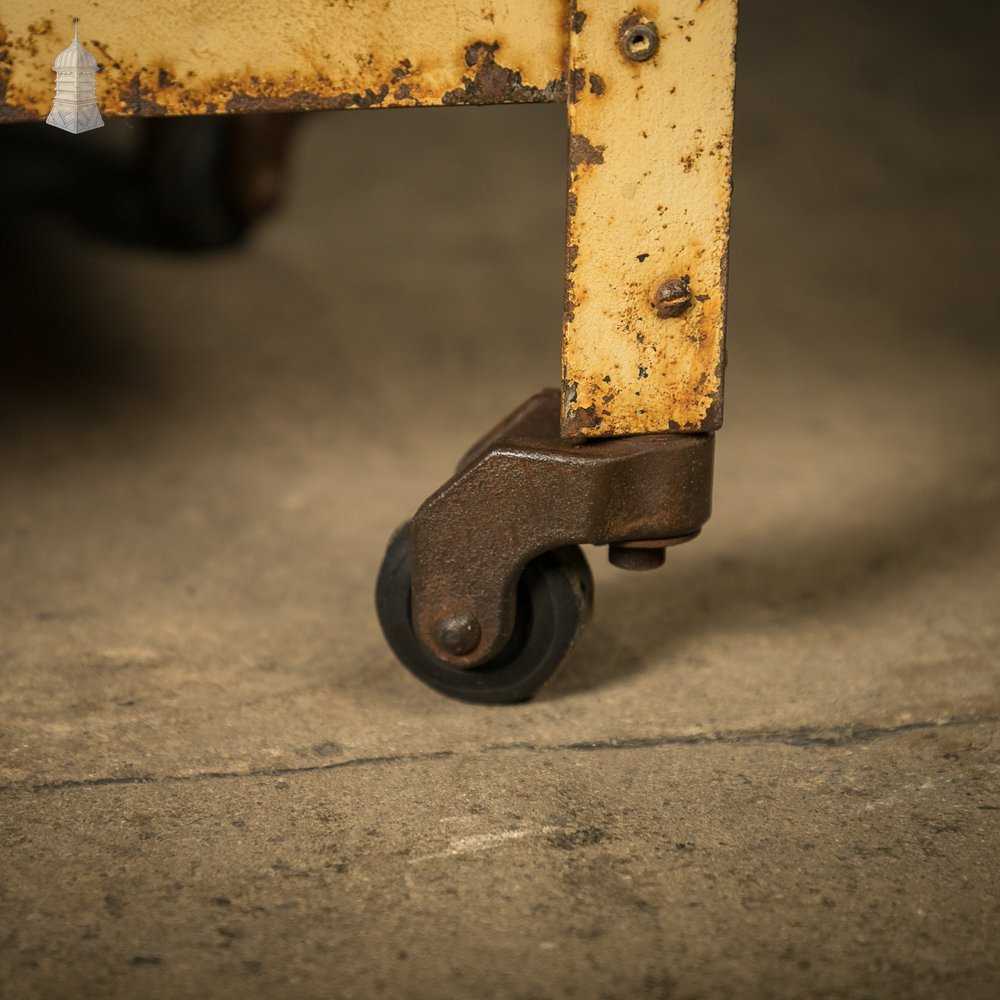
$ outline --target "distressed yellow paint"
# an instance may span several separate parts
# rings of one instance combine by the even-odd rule
[[[41,0],[4,0],[0,13],[0,120],[44,119],[53,98],[52,59],[72,40],[72,15],[80,16],[80,39],[104,66],[97,79],[101,114],[188,114],[264,108],[295,110],[323,107],[415,106],[447,103],[447,95],[475,77],[480,66],[467,64],[467,48],[475,43],[496,44],[495,63],[520,73],[519,85],[504,95],[488,91],[479,102],[564,99],[560,87],[566,60],[565,0],[528,0],[456,3],[452,0],[281,0],[196,0],[80,0],[71,7],[55,7]]]
[[[660,0],[639,5],[613,0],[581,0],[571,37],[572,86],[569,108],[571,162],[566,315],[564,319],[564,433],[571,436],[612,436],[670,430],[714,430],[720,425],[730,180],[736,0]],[[635,13],[656,25],[661,42],[654,57],[645,62],[628,61],[619,49],[620,25]],[[679,317],[659,319],[651,301],[662,281],[689,275],[692,305]]]
[[[571,136],[566,309],[564,320],[564,435],[611,436],[670,430],[714,430],[720,424],[736,0],[650,0],[640,6],[621,0],[298,0],[129,1],[80,0],[70,13],[81,17],[81,39],[104,65],[98,77],[99,106],[104,116],[567,100]],[[0,19],[0,120],[42,120],[53,97],[52,60],[71,39],[71,17],[40,0],[5,0]],[[636,17],[655,23],[661,40],[657,54],[646,62],[629,62],[618,48],[622,23]],[[689,276],[693,305],[679,317],[661,319],[654,311],[651,298],[664,280]]]

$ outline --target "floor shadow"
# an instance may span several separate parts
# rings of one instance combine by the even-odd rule
[[[25,222],[40,215],[58,218],[63,224],[109,240],[147,246],[161,246],[139,162],[140,126],[124,119],[108,122],[104,129],[76,136],[31,123],[6,126],[0,134],[0,182],[9,194],[7,217]]]
[[[137,339],[130,337],[114,307],[89,280],[89,267],[79,253],[43,232],[30,216],[10,220],[8,234],[17,251],[0,272],[0,414],[5,433],[19,433],[22,419],[43,416],[76,422],[105,419],[124,404],[156,398],[163,391],[163,379],[156,362]]]
[[[90,236],[127,245],[185,252],[218,249],[240,244],[254,223],[280,202],[291,135],[300,116],[277,115],[205,116],[108,120],[103,128],[76,135],[30,123],[5,126],[0,135],[0,182],[5,192],[7,218],[26,218],[44,212]]]
[[[613,623],[585,639],[567,671],[559,676],[548,691],[551,698],[600,688],[627,677],[681,662],[676,651],[702,636],[760,629],[763,620],[775,632],[795,629],[804,621],[833,615],[849,625],[853,612],[875,609],[914,588],[929,573],[957,572],[988,549],[997,547],[1000,534],[1000,458],[991,464],[942,464],[939,493],[900,494],[896,505],[881,505],[862,529],[839,534],[817,521],[815,536],[792,546],[761,537],[733,555],[689,562],[678,572],[668,564],[644,587],[636,578],[614,577],[597,590],[603,621]],[[966,495],[956,497],[955,483],[969,485]],[[603,558],[603,550],[588,550],[591,558]]]

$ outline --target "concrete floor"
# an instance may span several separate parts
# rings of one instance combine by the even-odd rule
[[[996,11],[985,6],[943,26],[932,5],[800,4],[745,4],[741,37],[726,426],[719,439],[715,516],[699,541],[672,551],[657,575],[623,575],[590,551],[599,583],[594,624],[571,665],[530,705],[492,710],[446,701],[416,683],[385,650],[371,594],[384,543],[483,428],[558,373],[564,132],[558,107],[314,116],[302,122],[285,206],[239,250],[190,257],[108,239],[94,224],[130,204],[112,153],[129,143],[127,122],[83,138],[11,125],[0,160],[10,202],[0,324],[0,728],[0,993],[5,997],[287,998],[994,997],[1000,989],[1000,341],[997,337]],[[73,215],[53,207],[70,146],[105,169]]]

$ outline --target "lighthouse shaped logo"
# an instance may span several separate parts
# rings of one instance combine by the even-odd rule
[[[53,66],[56,76],[54,105],[47,119],[47,123],[73,133],[79,133],[104,126],[97,105],[95,75],[98,69],[97,59],[81,45],[78,36],[78,19],[74,17],[74,37],[71,45],[57,56]]]

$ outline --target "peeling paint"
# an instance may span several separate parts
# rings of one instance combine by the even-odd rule
[[[575,286],[572,275],[576,267],[576,260],[578,256],[578,249],[576,245],[571,244],[566,247],[565,261],[564,316],[572,319],[577,302]]]
[[[597,165],[604,163],[604,146],[595,146],[585,135],[571,133],[569,140],[569,161],[570,169],[575,170],[584,164]]]
[[[471,76],[463,76],[461,85],[445,93],[440,100],[443,105],[482,105],[512,103],[564,102],[566,98],[566,78],[561,74],[551,80],[542,88],[529,86],[524,83],[520,72],[502,65],[495,59],[501,43],[477,41],[465,49],[465,64],[475,71]]]
[[[562,432],[565,437],[574,438],[578,437],[591,436],[593,431],[599,430],[602,424],[602,418],[597,414],[596,406],[592,404],[585,408],[568,409],[562,423]]]

